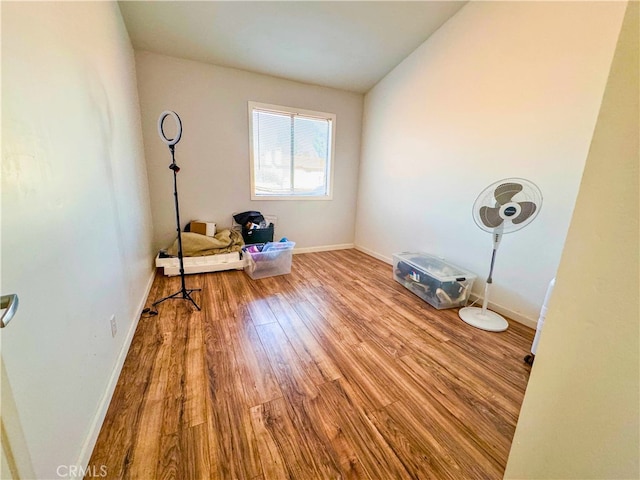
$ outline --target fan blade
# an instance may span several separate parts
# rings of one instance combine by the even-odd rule
[[[537,207],[535,203],[526,201],[518,202],[521,208],[519,215],[511,220],[513,224],[519,224],[523,222],[528,218],[535,213]]]
[[[505,183],[500,185],[496,188],[494,192],[494,196],[496,200],[499,205],[503,205],[511,201],[514,195],[518,193],[523,190],[522,185],[515,183]]]
[[[503,221],[499,214],[500,208],[496,207],[490,207],[484,206],[479,209],[479,216],[481,220],[484,225],[490,228],[494,228],[500,226]]]

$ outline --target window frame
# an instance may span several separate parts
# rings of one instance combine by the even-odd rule
[[[335,143],[336,119],[336,114],[309,110],[293,107],[249,101],[248,106],[249,139],[250,155],[250,178],[251,200],[333,200],[334,169]],[[330,149],[327,161],[328,162],[326,179],[327,185],[326,194],[322,195],[298,195],[294,194],[280,195],[260,195],[256,194],[254,160],[255,155],[254,146],[255,141],[254,137],[253,116],[253,110],[258,110],[291,115],[298,115],[310,118],[314,118],[331,121],[330,138]]]

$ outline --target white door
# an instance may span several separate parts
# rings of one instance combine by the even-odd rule
[[[9,376],[5,368],[5,364],[2,358],[2,344],[6,341],[10,341],[10,335],[5,335],[5,330],[11,329],[11,322],[17,319],[18,296],[3,296],[0,306],[0,375],[1,381],[0,418],[1,438],[0,476],[1,480],[10,479],[31,479],[35,478],[30,456],[27,446],[13,395]]]

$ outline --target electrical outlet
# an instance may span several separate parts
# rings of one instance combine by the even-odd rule
[[[112,315],[110,319],[110,321],[112,337],[115,337],[117,332],[117,327],[115,315]]]

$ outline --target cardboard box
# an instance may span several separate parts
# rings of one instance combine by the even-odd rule
[[[212,237],[216,235],[216,224],[213,222],[191,221],[190,224],[190,230],[191,232]]]

